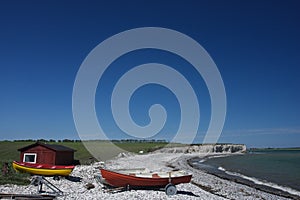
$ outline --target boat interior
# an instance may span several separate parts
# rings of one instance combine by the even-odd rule
[[[167,178],[172,177],[170,178],[186,176],[191,174],[184,171],[179,170],[166,172],[155,172],[151,171],[146,168],[137,168],[133,169],[124,169],[112,170],[115,172],[132,176],[147,178]]]

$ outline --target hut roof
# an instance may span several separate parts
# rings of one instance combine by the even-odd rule
[[[49,149],[56,151],[74,151],[72,152],[77,151],[73,149],[62,145],[51,144],[47,144],[40,142],[36,142],[36,143],[23,147],[18,149],[18,151],[24,151],[33,147],[38,146],[42,146]]]

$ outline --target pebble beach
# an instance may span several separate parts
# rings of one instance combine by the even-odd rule
[[[152,153],[139,155],[131,154],[122,154],[116,158],[105,162],[97,162],[90,165],[80,165],[75,167],[69,179],[63,178],[54,181],[51,177],[45,178],[49,181],[64,193],[55,199],[114,199],[118,200],[123,199],[154,199],[152,200],[165,199],[179,200],[198,199],[212,200],[229,199],[245,199],[249,200],[253,199],[282,200],[291,198],[265,192],[246,185],[223,179],[207,173],[198,169],[194,169],[188,164],[188,160],[194,157],[204,157],[208,154],[190,153],[186,154],[178,153],[168,153],[156,152]],[[177,185],[177,194],[172,196],[167,196],[164,190],[141,190],[119,191],[108,191],[97,178],[100,176],[100,167],[111,169],[138,168],[146,168],[152,171],[170,171],[176,169],[184,170],[192,173],[193,177],[190,183]],[[37,194],[37,187],[32,185],[25,186],[7,185],[2,185],[0,188],[0,193],[21,194]],[[50,193],[52,191],[44,185],[43,190]],[[291,199],[300,199],[300,197],[295,197]]]

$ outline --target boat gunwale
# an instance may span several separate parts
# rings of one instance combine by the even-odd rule
[[[70,170],[75,168],[75,165],[53,165],[49,164],[35,163],[37,164],[23,162],[13,161],[13,163],[19,166],[29,168],[40,170],[42,169],[47,170]],[[38,166],[40,167],[37,167]]]
[[[161,173],[168,175],[170,172],[171,174],[183,172],[181,176],[171,176],[171,178],[183,177],[188,176],[192,176],[192,173],[189,173],[182,170],[178,170],[166,172],[158,172],[154,171],[146,172],[142,172],[138,174],[134,174],[136,175],[134,176],[130,174],[122,173],[124,170],[124,172],[126,171],[130,172],[130,169],[118,169],[114,170],[104,169],[104,168],[102,169],[110,172],[119,174],[132,177],[149,178],[154,178],[154,177],[150,177],[136,176],[137,175],[147,174],[151,175],[156,174],[163,174]],[[138,170],[141,169],[143,170],[147,168],[139,168],[135,169],[132,169],[132,174],[134,170]],[[167,177],[155,177],[156,178],[170,178],[169,176]]]

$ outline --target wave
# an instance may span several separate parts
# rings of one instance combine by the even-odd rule
[[[226,172],[226,170],[222,167],[218,167],[218,170]]]
[[[231,155],[229,155],[225,154],[227,155],[223,154],[221,155],[213,155],[205,157],[203,159],[196,161],[198,162],[192,163],[194,164],[203,163],[207,161],[208,159],[215,158],[227,157]]]
[[[234,176],[241,177],[239,178],[245,179],[254,183],[254,184],[267,186],[272,188],[280,190],[291,194],[294,195],[300,196],[300,192],[291,188],[284,186],[279,185],[275,183],[270,182],[258,179],[259,178],[251,177],[235,172],[227,171],[227,170],[220,166],[219,168],[218,166],[218,170],[222,171],[229,175]]]
[[[267,154],[264,152],[253,152],[249,151],[248,154],[252,154],[256,155]]]
[[[227,154],[224,154],[220,155],[214,155],[208,157],[210,158],[219,158],[233,156],[228,154]],[[237,155],[239,154],[234,154]]]

